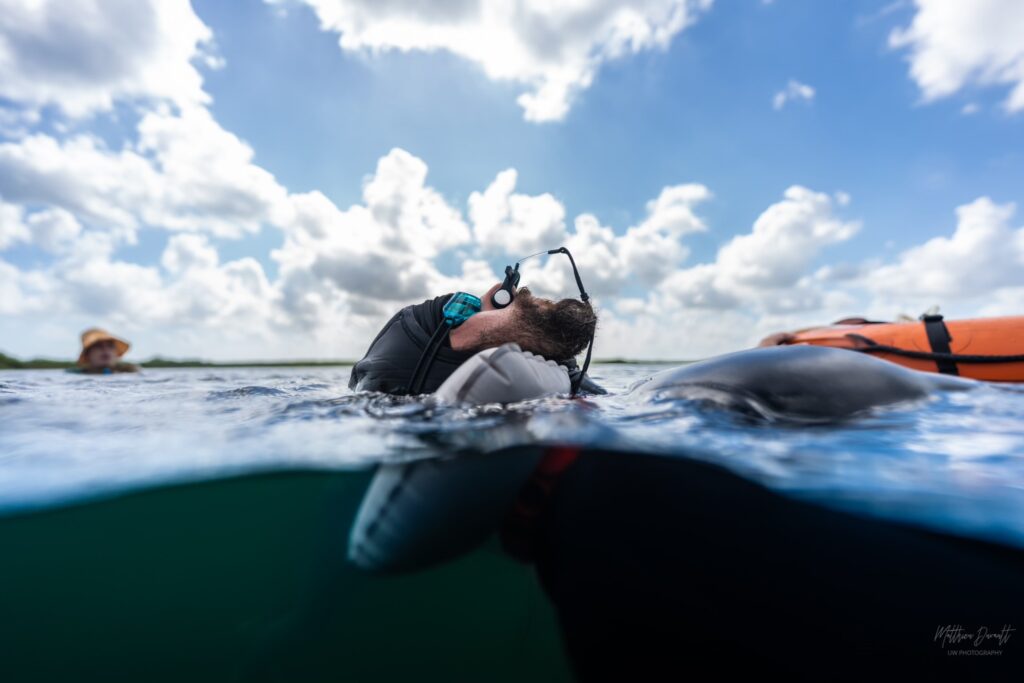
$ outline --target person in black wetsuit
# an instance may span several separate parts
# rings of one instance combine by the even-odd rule
[[[491,304],[491,295],[501,286],[500,282],[482,296],[482,310],[454,329],[440,347],[423,384],[422,393],[434,392],[456,368],[481,350],[515,341],[522,349],[566,365],[572,379],[580,372],[574,357],[587,346],[598,319],[591,305],[576,299],[550,300],[534,296],[526,287],[518,291],[512,304],[500,310]],[[410,380],[428,342],[442,322],[442,310],[453,294],[446,294],[402,309],[392,317],[374,339],[364,357],[353,368],[348,387],[358,391],[375,391],[401,395],[409,394]],[[606,393],[599,386],[584,377],[580,387],[588,393]]]

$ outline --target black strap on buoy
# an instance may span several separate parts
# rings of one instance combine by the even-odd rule
[[[893,346],[880,344],[874,340],[865,336],[851,333],[844,336],[858,343],[852,350],[867,353],[883,353],[921,360],[936,361],[948,361],[955,364],[992,364],[1024,362],[1024,354],[1004,355],[992,355],[945,353],[909,350]]]
[[[935,362],[939,373],[953,375],[960,375],[956,363],[951,357],[953,356],[950,344],[952,338],[943,320],[943,316],[936,314],[931,315],[925,314],[920,318],[924,325],[930,347],[935,354],[942,354],[942,357],[936,357]]]

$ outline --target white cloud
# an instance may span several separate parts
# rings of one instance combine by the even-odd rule
[[[20,206],[6,203],[0,200],[0,251],[7,249],[20,242],[27,242],[30,238],[30,233],[23,221],[23,212]]]
[[[574,219],[574,233],[565,241],[565,245],[573,255],[579,268],[585,273],[584,282],[590,294],[597,296],[617,294],[635,272],[627,265],[623,246],[623,238],[617,236],[610,227],[602,226],[596,217],[590,214],[583,214]],[[548,285],[552,292],[564,296],[572,292],[575,286],[569,266],[564,262],[563,256],[556,262],[552,260],[546,270],[549,278],[555,273],[556,280]]]
[[[65,209],[87,223],[110,231],[131,242],[141,225],[188,231],[206,231],[219,236],[235,237],[258,230],[265,221],[285,219],[279,213],[286,210],[286,192],[267,171],[251,163],[253,153],[250,147],[218,125],[204,108],[190,108],[176,115],[164,108],[146,114],[138,125],[138,142],[113,151],[94,135],[81,134],[62,140],[40,133],[15,141],[0,143],[0,194],[8,200],[25,204],[44,204]]]
[[[395,148],[378,161],[376,172],[364,188],[363,195],[375,225],[380,228],[381,244],[390,249],[433,257],[445,250],[468,241],[469,231],[459,211],[450,207],[439,193],[425,184],[428,169],[425,162],[404,150]]]
[[[57,252],[66,248],[81,232],[81,226],[72,214],[62,209],[54,208],[28,213],[21,206],[7,203],[0,200],[0,252],[18,243],[33,244],[49,252]]]
[[[721,267],[726,278],[738,286],[754,288],[779,288],[796,284],[823,247],[847,240],[859,230],[859,223],[842,221],[833,214],[833,204],[848,201],[842,193],[838,201],[823,193],[819,193],[800,186],[792,186],[785,191],[783,200],[772,205],[757,218],[750,234],[738,236],[725,245],[719,253],[717,262]]]
[[[518,175],[515,169],[508,169],[501,172],[483,193],[473,192],[469,199],[469,214],[472,221],[475,240],[484,247],[516,257],[525,256],[561,243],[566,237],[564,206],[550,194],[534,196],[514,193]]]
[[[894,263],[883,265],[870,272],[865,280],[865,286],[876,294],[877,298],[893,306],[915,310],[938,303],[946,307],[973,300],[986,304],[991,298],[1005,291],[1024,286],[1024,227],[1015,228],[1010,224],[1016,209],[1014,204],[997,204],[987,197],[983,197],[957,208],[957,225],[952,235],[937,237],[903,252]]]
[[[719,250],[715,261],[675,272],[665,282],[664,292],[685,307],[721,309],[744,306],[760,312],[772,312],[810,310],[819,307],[822,301],[819,290],[809,278],[812,266],[826,247],[850,239],[859,229],[859,223],[842,220],[834,215],[835,206],[842,206],[849,198],[841,192],[835,198],[794,185],[786,190],[783,200],[768,207],[754,222],[751,232],[734,237]]]
[[[58,0],[0,0],[0,92],[0,96],[34,107],[54,104],[70,116],[82,116],[98,110],[109,110],[117,99],[160,98],[185,106],[209,101],[202,89],[202,79],[192,62],[205,57],[213,34],[194,13],[188,0]]]
[[[448,51],[478,64],[490,79],[520,82],[529,88],[517,98],[527,120],[538,122],[563,120],[578,92],[590,87],[602,63],[646,50],[667,48],[674,36],[695,22],[711,5],[713,0],[578,0],[556,3],[545,0],[525,0],[513,3],[502,0],[461,0],[427,3],[403,2],[378,2],[374,0],[301,0],[314,8],[323,29],[338,33],[342,51]]]
[[[51,252],[59,252],[67,248],[79,235],[82,229],[81,225],[71,213],[61,208],[50,208],[30,214],[26,220],[27,225],[31,234],[31,241],[45,250]]]
[[[159,175],[156,186],[146,188],[151,194],[150,205],[142,207],[139,216],[145,223],[175,230],[205,231],[218,236],[237,237],[244,233],[258,231],[263,223],[283,220],[287,192],[266,169],[252,163],[253,151],[249,145],[220,126],[206,108],[187,108],[177,115],[163,109],[149,113],[139,123],[138,153],[152,159],[153,170]]]
[[[772,100],[772,105],[775,110],[781,110],[789,101],[797,101],[810,102],[814,99],[816,92],[812,86],[802,83],[796,80],[790,79],[785,88],[775,93]]]
[[[459,211],[428,185],[426,163],[402,150],[392,150],[365,183],[363,201],[342,211],[319,192],[288,195],[280,226],[285,243],[273,253],[279,276],[270,281],[257,261],[249,257],[223,263],[206,234],[171,234],[157,268],[117,259],[117,236],[86,227],[58,253],[52,266],[26,271],[0,261],[1,311],[25,321],[58,318],[77,328],[99,320],[149,341],[149,352],[226,358],[308,355],[331,357],[359,355],[385,318],[403,304],[455,289],[481,292],[498,277],[481,257],[494,246],[474,240]],[[691,184],[666,187],[648,205],[644,219],[619,234],[590,214],[579,214],[564,235],[602,312],[600,356],[701,357],[747,346],[767,332],[826,322],[844,315],[892,316],[899,311],[917,312],[936,302],[953,305],[951,312],[1012,313],[1024,285],[1024,228],[1012,227],[1013,207],[983,198],[958,209],[959,222],[950,236],[935,238],[882,263],[819,265],[828,248],[855,237],[859,224],[836,215],[850,203],[844,192],[832,196],[795,185],[757,217],[749,230],[726,240],[712,261],[685,266],[686,238],[709,228],[693,209],[712,196],[706,186]],[[523,283],[552,296],[574,296],[575,287],[565,259],[551,258],[541,267],[525,269]],[[457,253],[461,268],[447,274],[438,269],[438,255]],[[26,224],[35,214],[7,204],[7,212]],[[648,244],[660,245],[658,251],[638,260],[636,248]],[[623,296],[636,283],[645,284],[644,294]],[[433,238],[447,249],[418,249]],[[500,196],[515,196],[507,182]]]
[[[1010,113],[1024,110],[1024,13],[1024,3],[1017,0],[916,0],[917,10],[910,26],[893,31],[888,41],[891,47],[909,49],[910,74],[920,88],[926,102],[949,96],[969,86],[1009,86],[1011,90],[1003,105]]]
[[[207,269],[215,267],[220,260],[216,250],[203,235],[181,234],[171,237],[161,257],[161,263],[169,273],[180,273],[195,269]]]
[[[131,239],[139,222],[134,214],[142,207],[158,182],[148,161],[131,151],[111,152],[95,136],[81,135],[62,141],[45,134],[36,134],[16,142],[0,143],[0,192],[9,200],[27,204],[42,204],[64,208],[83,220],[93,223]]]
[[[322,328],[325,321],[359,319],[359,324],[369,326],[401,302],[406,303],[450,291],[453,282],[439,271],[433,260],[439,255],[471,241],[471,233],[459,210],[451,206],[436,190],[427,185],[427,166],[422,160],[401,149],[393,149],[378,161],[376,170],[363,187],[363,202],[342,211],[319,192],[290,195],[288,219],[280,224],[285,236],[283,245],[271,253],[279,265],[280,280],[274,284],[281,296],[281,305],[287,319],[306,330]]]
[[[590,214],[580,214],[575,220],[572,234],[562,231],[559,240],[550,235],[547,241],[537,240],[531,249],[520,253],[527,254],[562,244],[570,249],[579,267],[587,272],[585,283],[591,294],[608,296],[617,294],[630,283],[635,282],[650,286],[660,283],[688,257],[690,251],[683,241],[686,236],[707,229],[702,219],[695,214],[695,206],[712,198],[711,192],[703,185],[693,183],[664,187],[658,197],[648,202],[646,217],[638,224],[628,227],[622,235],[617,235],[610,227],[602,226],[597,218]],[[570,268],[562,257],[549,258],[541,270],[531,272],[531,287],[534,291],[551,296],[569,296],[576,288]],[[558,203],[559,227],[565,209]]]
[[[708,188],[699,184],[685,184],[663,188],[658,197],[647,204],[647,217],[639,225],[628,228],[621,241],[621,250],[624,266],[642,281],[650,285],[660,282],[689,255],[689,250],[681,240],[689,234],[706,231],[706,224],[693,212],[696,205],[710,199],[712,195]]]

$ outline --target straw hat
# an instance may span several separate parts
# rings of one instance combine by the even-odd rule
[[[124,355],[129,349],[130,345],[128,342],[114,336],[102,329],[98,328],[89,328],[81,334],[82,350],[78,362],[79,365],[86,365],[86,353],[91,346],[99,342],[106,341],[113,341],[119,357]]]

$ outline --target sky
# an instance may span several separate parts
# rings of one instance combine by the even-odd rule
[[[840,3],[811,0],[238,0],[0,0],[0,351],[23,357],[75,357],[81,330],[100,325],[132,341],[131,358],[280,359],[359,358],[382,324],[401,306],[454,290],[482,293],[520,256],[565,244],[573,253],[600,312],[595,358],[689,359],[746,348],[766,334],[858,315],[888,320],[938,307],[949,318],[1024,314],[1024,4],[1016,0],[863,0]],[[554,258],[524,263],[522,283],[552,298],[576,295],[567,262]]]

